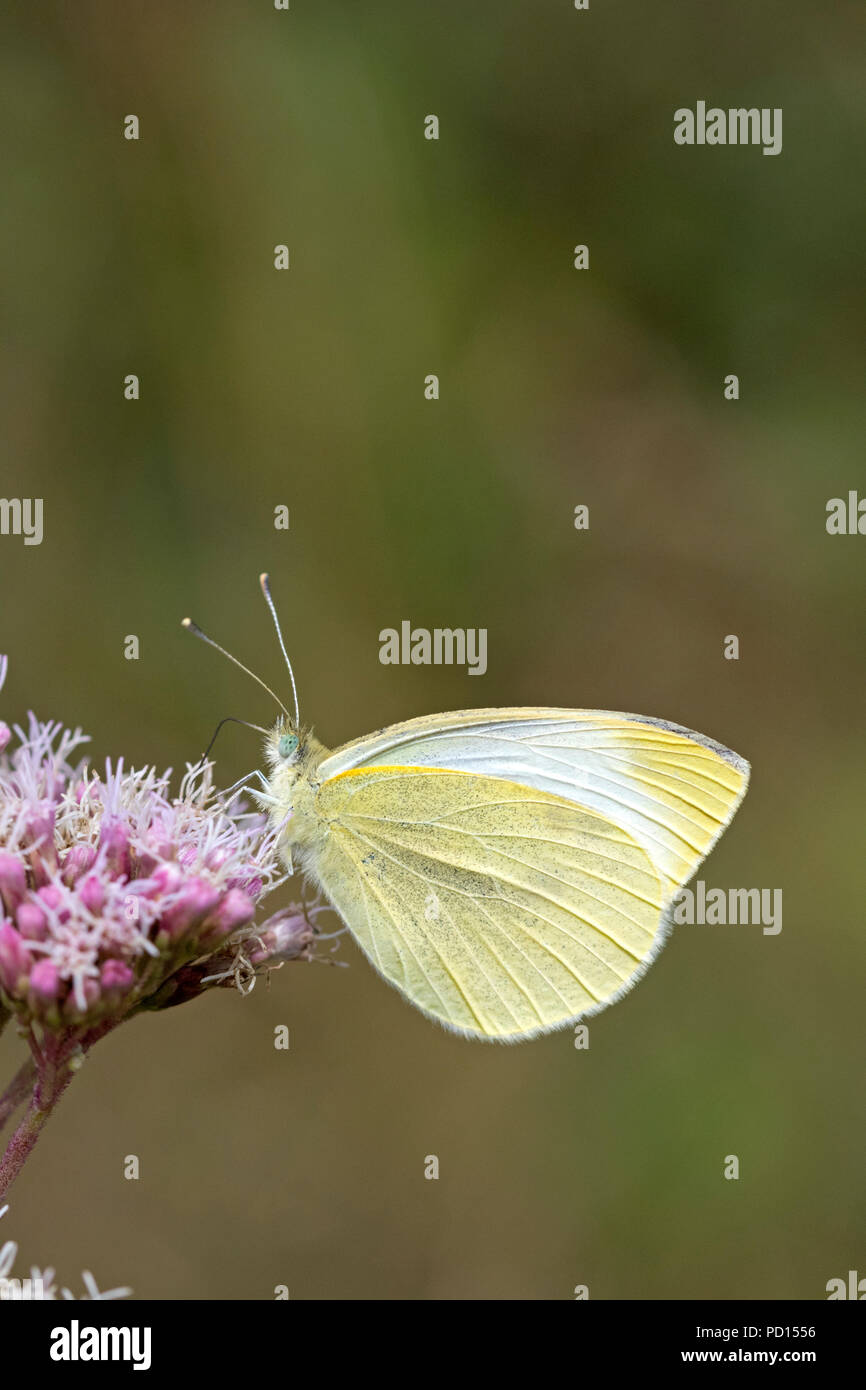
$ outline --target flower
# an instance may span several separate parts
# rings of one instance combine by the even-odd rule
[[[66,1287],[58,1287],[55,1283],[55,1272],[51,1267],[43,1270],[36,1266],[31,1267],[30,1275],[23,1281],[11,1273],[18,1253],[18,1244],[8,1240],[0,1249],[0,1300],[9,1299],[31,1298],[37,1300],[75,1299],[75,1295]],[[131,1295],[132,1289],[121,1287],[101,1293],[90,1271],[83,1271],[82,1276],[86,1290],[81,1299],[104,1301],[122,1299]],[[8,1212],[8,1205],[0,1208],[0,1219]]]
[[[11,732],[8,726],[0,719],[0,754],[4,751],[11,739]],[[8,658],[4,655],[0,655],[0,689],[1,691],[6,679],[8,667]]]
[[[96,773],[79,753],[86,736],[30,714],[27,728],[0,726],[0,1004],[48,1032],[85,1032],[99,1024],[113,1024],[133,1012],[184,1002],[212,984],[235,983],[246,991],[257,974],[308,954],[314,933],[299,907],[278,913],[256,928],[253,924],[259,902],[285,877],[275,854],[278,831],[269,830],[264,816],[247,812],[237,794],[226,800],[213,789],[211,764],[188,765],[177,796],[170,794],[170,771],[159,774],[152,768],[126,770],[122,758]],[[0,687],[7,671],[6,658],[0,658]]]

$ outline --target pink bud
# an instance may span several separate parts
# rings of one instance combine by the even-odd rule
[[[19,859],[9,853],[0,853],[0,896],[5,904],[7,911],[11,913],[26,895],[27,887],[26,875],[24,866]]]
[[[174,857],[175,847],[169,831],[161,817],[154,817],[149,826],[147,832],[146,841],[148,849],[154,853],[159,860],[169,860]]]
[[[312,932],[304,915],[288,909],[274,915],[260,930],[249,958],[254,966],[265,964],[272,965],[297,958],[312,941]]]
[[[18,929],[22,937],[32,940],[44,940],[48,933],[48,925],[45,913],[34,902],[24,902],[16,910],[16,921]]]
[[[184,880],[183,872],[175,862],[168,862],[160,865],[151,876],[154,884],[159,894],[167,894],[176,892],[181,886]]]
[[[85,874],[92,868],[96,858],[96,851],[91,845],[76,845],[67,853],[63,862],[62,879],[64,883],[71,887]]]
[[[6,722],[0,721],[0,752],[3,752],[11,740],[12,734]]]
[[[38,886],[49,881],[51,875],[58,868],[58,857],[54,838],[55,830],[55,814],[53,807],[46,812],[32,816],[28,821],[25,828],[25,838],[28,846],[34,846],[29,850],[28,858],[34,881]]]
[[[38,1001],[42,1003],[48,1003],[57,999],[60,991],[60,976],[57,968],[48,958],[37,961],[30,973],[30,981],[31,991]]]
[[[55,884],[49,884],[37,890],[37,896],[46,906],[57,914],[59,922],[63,924],[69,921],[71,914],[62,891]]]
[[[112,958],[105,961],[101,966],[100,977],[103,992],[116,991],[125,992],[130,989],[135,979],[133,971],[122,961]]]
[[[231,889],[223,897],[216,909],[210,913],[204,925],[203,941],[210,945],[251,921],[255,914],[255,905],[244,893],[237,889]]]
[[[158,927],[158,932],[166,932],[174,939],[188,931],[192,926],[197,924],[215,908],[221,897],[219,890],[202,880],[194,877],[183,888],[176,902],[162,914]]]
[[[28,996],[28,1004],[31,1014],[49,1026],[56,1027],[61,1023],[58,1003],[63,987],[57,967],[49,959],[41,959],[35,963],[30,975],[30,986]]]
[[[99,851],[110,874],[119,879],[128,879],[131,867],[130,847],[126,829],[118,820],[104,822],[99,841]]]
[[[105,889],[97,874],[91,874],[78,885],[78,895],[86,909],[94,915],[98,915],[102,912],[105,902]]]
[[[25,948],[21,936],[10,923],[3,923],[0,927],[0,983],[10,996],[26,992],[28,975],[33,962],[29,951]]]

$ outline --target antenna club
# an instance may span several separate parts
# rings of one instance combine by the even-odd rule
[[[223,647],[206,634],[194,621],[186,617],[182,622],[182,626],[208,645],[218,651],[249,676],[273,698],[290,720],[291,716],[288,709],[271,688],[259,677]],[[295,702],[297,714],[297,700]]]
[[[285,661],[291,680],[295,712],[295,721],[298,725],[300,720],[297,690],[294,675],[285,645],[275,605],[270,592],[268,574],[263,572],[260,576],[260,585],[273,621],[281,651]]]

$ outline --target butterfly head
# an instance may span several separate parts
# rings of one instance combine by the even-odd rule
[[[265,757],[272,774],[281,771],[296,771],[303,761],[305,749],[300,730],[291,720],[281,719],[265,737]]]
[[[293,732],[280,733],[277,742],[277,756],[282,763],[289,764],[297,760],[300,747],[299,736]]]
[[[265,758],[270,774],[271,783],[284,796],[299,778],[308,777],[325,750],[310,729],[300,727],[290,719],[283,718],[266,734],[264,744]]]

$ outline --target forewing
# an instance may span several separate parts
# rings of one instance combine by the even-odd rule
[[[691,877],[733,815],[748,786],[749,764],[735,753],[701,734],[664,721],[611,712],[532,709],[460,711],[393,726],[335,751],[323,762],[318,775],[330,779],[352,768],[370,768],[395,764],[470,772],[507,780],[575,802],[623,828],[651,857],[661,877],[666,901]]]
[[[651,859],[627,831],[598,813],[551,794],[495,777],[408,767],[381,767],[347,772],[321,785],[315,806],[328,831],[314,865],[317,878],[376,968],[417,1006],[453,1029],[488,1038],[519,1038],[554,1029],[610,1002],[632,982],[660,945],[662,886]]]

